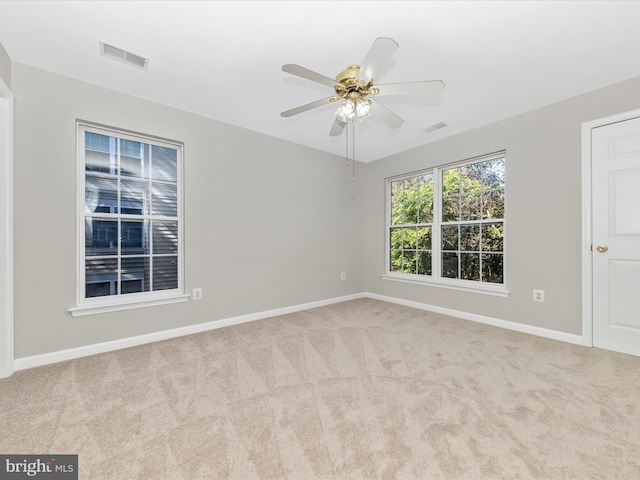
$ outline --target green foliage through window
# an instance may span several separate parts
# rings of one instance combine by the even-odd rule
[[[505,154],[500,154],[480,160],[445,168],[438,168],[410,176],[389,181],[390,205],[388,222],[389,234],[389,272],[502,284],[504,279],[505,159]],[[433,271],[434,263],[439,265],[438,272]],[[439,211],[434,212],[434,206],[439,203]],[[432,243],[435,233],[437,244]]]
[[[423,275],[431,275],[432,261],[432,234],[434,187],[433,175],[429,173],[390,182],[391,193],[390,266],[390,271],[395,272]]]

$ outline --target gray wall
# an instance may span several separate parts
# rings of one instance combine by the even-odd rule
[[[366,165],[367,182],[364,197],[366,205],[366,286],[370,292],[573,334],[581,334],[581,224],[581,123],[640,108],[640,77],[628,81],[439,141]],[[507,152],[506,233],[506,284],[511,293],[508,298],[384,280],[379,277],[384,272],[385,236],[385,178],[496,151],[503,149]],[[546,290],[545,303],[532,303],[533,288]]]
[[[15,358],[19,358],[366,291],[574,334],[581,334],[581,122],[640,108],[640,77],[359,167],[358,182],[352,183],[343,159],[246,130],[20,64],[13,63],[12,82],[15,104],[14,170],[15,244]],[[76,158],[75,119],[81,119],[181,141],[185,143],[185,288],[203,287],[204,298],[200,301],[74,318],[66,310],[74,304],[76,284]],[[506,278],[511,294],[508,298],[381,280],[384,266],[384,178],[503,149],[507,150],[507,211]],[[531,302],[533,288],[546,290],[545,304]],[[340,271],[347,271],[347,281],[339,281]],[[0,51],[0,75],[5,66]]]
[[[246,314],[302,304],[364,291],[364,268],[360,251],[363,223],[361,192],[363,181],[353,183],[343,159],[280,140],[14,62],[13,87],[15,98],[15,347],[16,359],[45,353]],[[195,287],[203,287],[203,300],[74,318],[66,310],[74,305],[76,288],[76,118],[184,142],[185,216],[185,285],[188,292]],[[340,281],[341,271],[347,271],[347,280]]]
[[[6,51],[0,42],[0,80],[11,90],[11,60]]]

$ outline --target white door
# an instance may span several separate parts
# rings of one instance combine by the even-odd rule
[[[640,356],[640,117],[595,128],[592,131],[592,251],[593,278],[592,282],[593,296],[593,346]]]

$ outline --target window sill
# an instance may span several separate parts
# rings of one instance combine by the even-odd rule
[[[190,296],[186,294],[175,294],[175,295],[160,297],[139,299],[126,299],[128,300],[119,299],[115,302],[112,300],[108,301],[102,301],[94,303],[85,303],[72,307],[68,310],[74,317],[113,312],[118,311],[162,305],[184,302],[188,300]]]
[[[481,283],[468,285],[468,281],[433,280],[408,274],[403,275],[395,274],[383,274],[379,276],[385,280],[398,281],[402,282],[429,286],[483,294],[504,297],[509,296],[510,292],[502,285],[498,285],[485,283]]]

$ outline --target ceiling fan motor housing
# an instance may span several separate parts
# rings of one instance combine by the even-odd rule
[[[363,80],[354,80],[360,69],[360,65],[351,65],[341,72],[336,77],[336,81],[338,84],[334,86],[334,89],[339,98],[348,98],[355,100],[374,93],[370,89],[373,84],[373,79],[366,83]]]

